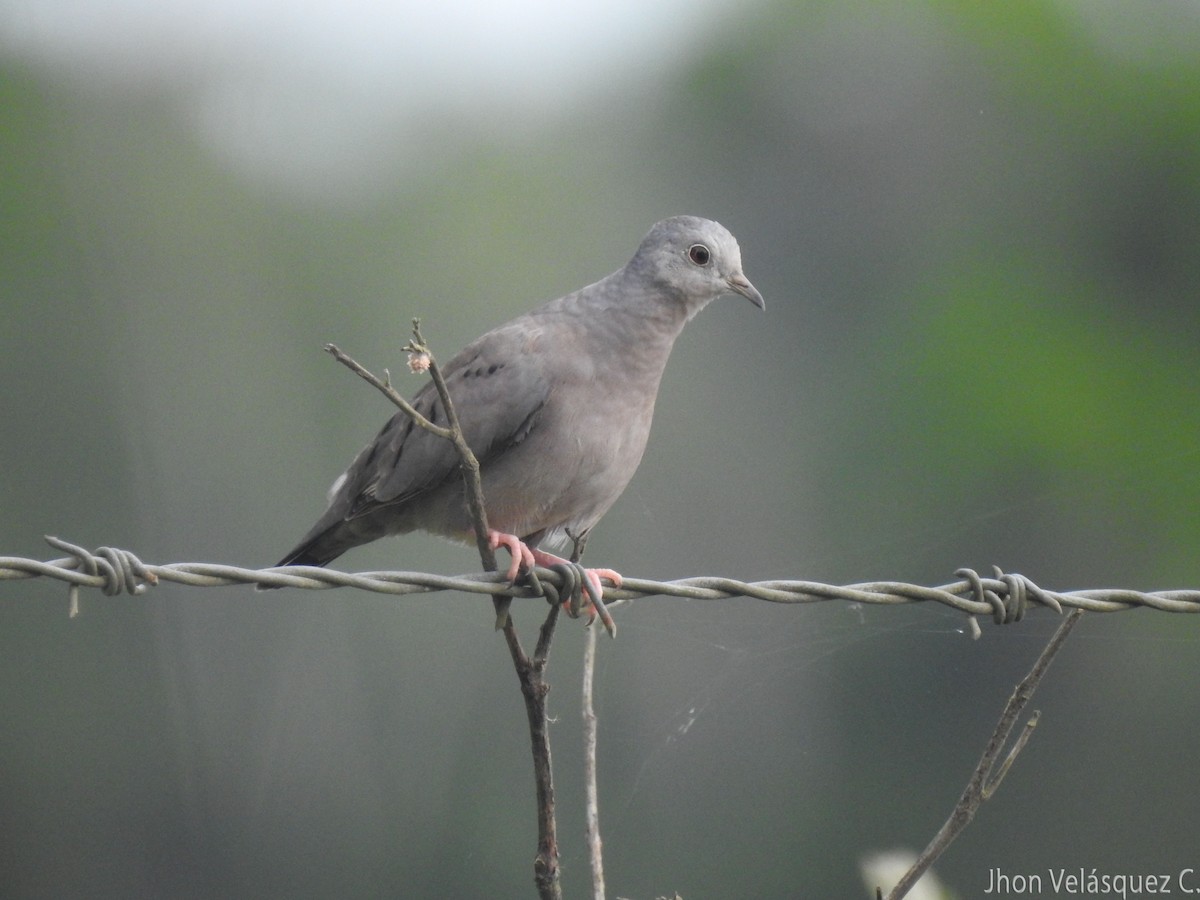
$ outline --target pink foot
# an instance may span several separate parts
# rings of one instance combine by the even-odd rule
[[[511,564],[506,574],[507,581],[514,582],[522,569],[529,571],[536,563],[535,553],[515,535],[500,532],[490,529],[488,533],[488,544],[491,549],[495,550],[502,546],[509,551],[512,558]]]
[[[597,598],[603,598],[603,587],[600,579],[606,579],[615,587],[622,586],[622,576],[614,570],[603,568],[585,568],[584,573]],[[531,553],[536,564],[547,568],[557,565],[569,564],[569,561],[550,553],[534,548]],[[612,634],[615,630],[615,626],[606,610],[598,611],[595,604],[584,593],[586,602],[581,611],[588,613],[590,622],[600,612],[603,623]],[[564,601],[564,606],[568,606],[571,601]]]
[[[603,596],[603,591],[600,579],[606,579],[611,582],[613,586],[620,587],[622,583],[622,576],[613,570],[605,568],[584,569],[590,583],[598,595]],[[548,568],[556,565],[569,564],[569,561],[558,556],[538,549],[532,549],[531,554],[535,564]]]
[[[548,568],[558,565],[573,565],[568,561],[558,556],[535,548],[531,549],[516,536],[491,529],[488,533],[488,546],[494,550],[504,546],[513,558],[505,576],[511,582],[515,582],[522,571],[529,572],[535,565]],[[603,600],[602,578],[616,587],[622,586],[622,576],[614,570],[603,568],[584,568],[583,572],[596,598]],[[580,610],[589,614],[589,624],[599,615],[608,632],[615,635],[615,623],[602,602],[594,603],[584,590],[586,605],[571,613],[576,616]],[[571,600],[562,601],[564,607],[571,608]]]

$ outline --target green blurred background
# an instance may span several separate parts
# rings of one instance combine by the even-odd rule
[[[272,564],[320,513],[324,490],[390,412],[381,398],[319,351],[327,340],[399,380],[412,316],[443,358],[487,328],[622,265],[653,221],[678,212],[718,218],[741,239],[746,272],[768,300],[764,316],[736,297],[711,306],[683,335],[662,387],[655,434],[634,485],[594,533],[587,558],[635,576],[947,583],[960,565],[1021,571],[1046,587],[1200,588],[1200,327],[1200,6],[1192,2],[670,3],[447,5],[440,10],[349,4],[8,0],[0,5],[1,555],[55,558],[40,536],[129,548],[146,560]],[[4,582],[0,594],[0,886],[3,897],[532,897],[533,791],[522,702],[486,599],[160,587],[134,599],[87,592],[73,621],[60,583]],[[961,617],[939,608],[888,609],[649,599],[619,612],[620,637],[599,647],[600,791],[611,897],[860,897],[859,859],[875,850],[924,846],[951,808],[1005,699],[1055,624],[1046,611],[971,642]],[[961,898],[982,896],[990,867],[1023,874],[1058,867],[1137,873],[1196,867],[1199,620],[1143,611],[1085,618],[1037,698],[1043,723],[1006,783],[938,867]],[[564,625],[549,668],[564,884],[569,897],[587,891],[577,706],[582,628]],[[466,572],[478,566],[472,550],[416,535],[351,552],[341,567]],[[521,603],[515,616],[529,635],[541,611]]]

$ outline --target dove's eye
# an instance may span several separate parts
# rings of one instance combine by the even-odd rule
[[[695,264],[699,266],[705,266],[709,263],[711,256],[710,250],[704,244],[694,244],[689,248],[688,253],[689,259]]]

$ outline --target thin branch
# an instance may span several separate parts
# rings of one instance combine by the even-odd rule
[[[602,845],[599,822],[597,771],[597,719],[593,703],[593,690],[597,637],[597,629],[589,627],[586,632],[583,658],[582,705],[584,765],[586,834],[592,878],[593,900],[605,900],[605,888],[603,868]]]
[[[483,495],[480,467],[477,459],[467,443],[445,380],[437,363],[425,342],[419,327],[420,319],[413,318],[413,338],[405,349],[424,358],[447,417],[448,427],[444,436],[451,440],[459,454],[466,491],[469,510],[475,526],[476,545],[485,569],[492,572],[498,569],[495,553],[488,540],[489,529]],[[496,607],[498,629],[504,626],[510,599],[501,595],[493,597]]]
[[[421,428],[452,442],[459,454],[470,514],[474,523],[477,548],[485,571],[498,571],[498,566],[495,554],[488,541],[489,531],[483,499],[479,464],[465,439],[445,381],[419,330],[419,319],[413,319],[413,339],[404,348],[422,358],[422,364],[413,368],[420,370],[428,369],[447,415],[448,427],[438,426],[422,414],[404,397],[391,386],[390,379],[380,379],[332,343],[324,345],[324,349],[361,378],[374,386]],[[503,627],[510,601],[508,597],[497,594],[492,597],[497,614],[496,629]]]
[[[1001,751],[1008,741],[1017,720],[1033,695],[1054,658],[1083,613],[1074,609],[1060,624],[1029,672],[1018,684],[1008,702],[978,764],[949,818],[911,867],[887,896],[887,900],[900,900],[972,820],[982,804],[997,788],[1018,754],[1030,738],[1038,717],[1036,710],[998,769],[996,764]]]
[[[341,350],[334,343],[325,344],[323,349],[361,378],[374,386],[407,415],[419,426],[442,438],[453,440],[452,429],[436,425],[415,409],[408,400],[391,386],[390,382],[379,378]]]
[[[597,745],[597,717],[595,713],[593,700],[595,663],[597,648],[597,630],[591,627],[589,623],[586,633],[582,665],[581,711],[583,724],[586,840],[588,846],[589,862],[592,874],[593,900],[605,900],[602,847],[599,820]],[[577,534],[567,531],[573,542],[572,562],[578,563],[582,557],[588,538],[588,532]]]
[[[553,782],[546,699],[549,687],[544,678],[544,670],[558,611],[558,604],[553,604],[541,631],[537,652],[532,660],[523,651],[509,608],[511,596],[496,592],[492,597],[496,613],[496,628],[502,629],[519,681],[529,724],[537,798],[538,848],[534,863],[535,882],[541,900],[561,900]],[[413,319],[413,338],[405,348],[421,360],[415,368],[429,371],[447,418],[448,428],[441,428],[431,423],[384,381],[379,379],[333,345],[326,347],[337,359],[379,389],[419,425],[452,442],[458,454],[478,550],[485,570],[495,572],[498,568],[496,557],[488,538],[490,531],[487,521],[479,464],[466,440],[444,377],[419,328],[419,319]]]
[[[544,679],[545,657],[529,659],[522,649],[510,616],[503,630],[518,676],[528,719],[534,768],[537,806],[538,842],[534,865],[535,884],[542,900],[562,900],[555,813],[555,798],[552,771],[552,760],[546,702],[549,686]],[[558,611],[555,603],[542,627],[543,636],[552,634]]]

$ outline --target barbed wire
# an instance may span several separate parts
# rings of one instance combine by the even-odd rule
[[[994,566],[994,577],[984,577],[965,567],[954,572],[960,580],[935,588],[887,580],[839,586],[799,580],[740,581],[732,578],[700,576],[666,582],[624,577],[622,587],[604,589],[608,605],[657,595],[697,600],[721,600],[741,597],[776,603],[797,604],[837,600],[882,606],[936,601],[973,617],[990,615],[998,625],[1019,621],[1031,605],[1045,606],[1061,614],[1064,607],[1097,612],[1112,612],[1141,607],[1176,613],[1200,613],[1200,590],[1139,591],[1128,589],[1094,589],[1060,592],[1043,589],[1024,575],[1005,573]],[[418,572],[395,571],[350,573],[309,566],[251,569],[215,563],[145,564],[129,550],[105,547],[91,551],[49,535],[44,539],[54,548],[69,554],[66,558],[43,561],[17,557],[0,557],[0,581],[44,577],[68,583],[72,612],[76,611],[79,587],[98,588],[106,595],[141,594],[161,581],[202,588],[250,583],[265,588],[289,587],[312,590],[351,588],[392,595],[455,591],[493,596],[499,594],[520,598],[543,597],[556,603],[565,578],[561,572],[537,568],[531,583],[509,584],[500,573],[480,573],[450,576]]]

